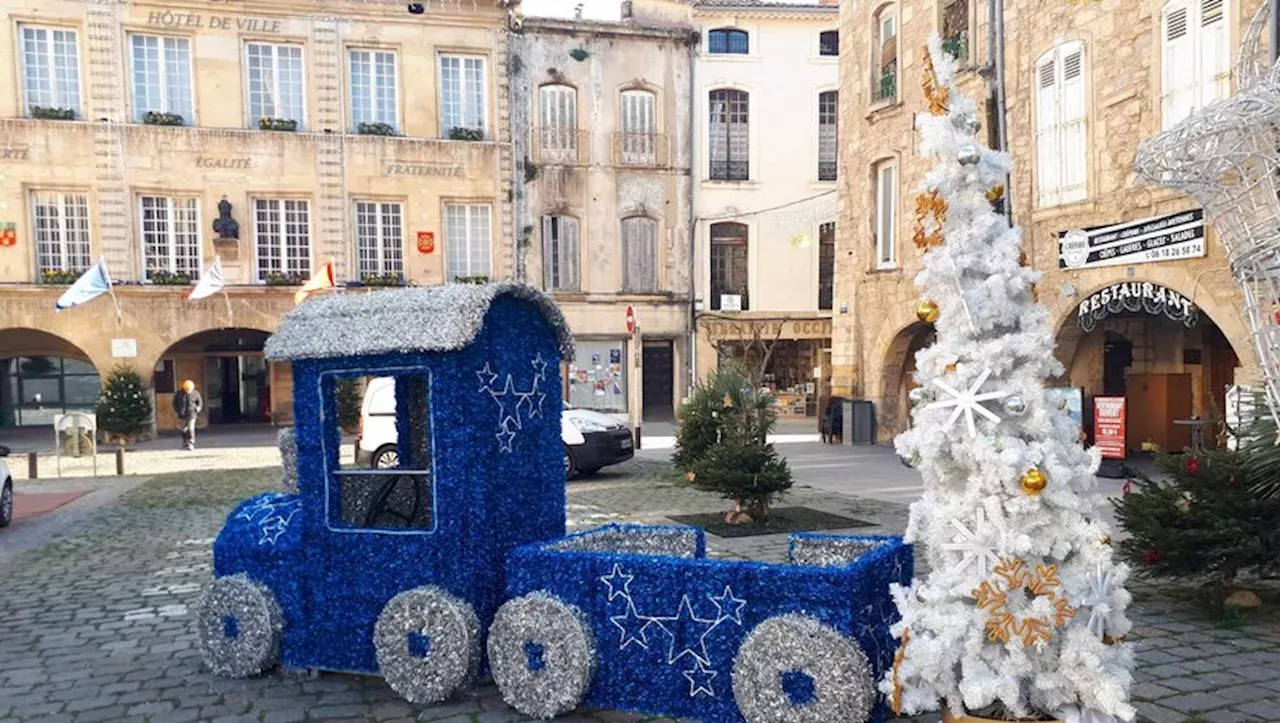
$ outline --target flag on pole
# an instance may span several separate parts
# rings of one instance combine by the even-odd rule
[[[220,257],[215,257],[214,261],[201,277],[197,284],[187,292],[187,300],[194,301],[207,298],[225,289],[226,283],[221,264]]]
[[[84,272],[55,303],[56,312],[84,304],[103,294],[112,292],[112,284],[104,258]]]
[[[295,295],[295,304],[299,304],[304,300],[313,292],[334,288],[336,287],[334,272],[334,263],[332,259],[318,272],[312,275],[311,279],[307,281]]]

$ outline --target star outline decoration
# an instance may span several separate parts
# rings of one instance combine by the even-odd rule
[[[474,372],[481,384],[479,393],[487,393],[498,406],[498,428],[495,434],[500,452],[507,453],[513,452],[517,432],[523,429],[522,409],[528,419],[540,418],[548,395],[542,391],[541,384],[546,380],[548,364],[538,352],[530,362],[534,369],[533,381],[528,391],[521,391],[515,386],[514,375],[508,374],[500,390],[495,384],[502,376],[493,370],[493,362],[486,361],[483,367]]]
[[[703,661],[695,659],[694,667],[688,670],[682,671],[684,677],[690,682],[690,697],[695,698],[699,693],[704,693],[711,697],[715,698],[715,692],[711,685],[712,681],[718,675],[717,671],[705,667]],[[698,676],[697,681],[694,676]]]
[[[974,416],[976,412],[995,424],[1003,421],[1000,417],[982,405],[986,402],[1003,399],[1011,395],[1010,391],[981,392],[980,390],[992,373],[991,369],[985,368],[973,384],[962,392],[939,377],[932,380],[934,384],[953,398],[931,402],[925,409],[941,409],[949,407],[955,407],[944,424],[944,431],[949,431],[962,414],[965,418],[966,425],[970,438],[978,436]]]

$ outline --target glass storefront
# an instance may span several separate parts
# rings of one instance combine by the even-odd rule
[[[567,378],[568,384],[567,401],[571,406],[608,413],[622,414],[627,412],[627,379],[626,344],[625,340],[575,340],[575,358],[569,361]]]
[[[90,362],[67,358],[38,356],[0,359],[0,427],[52,425],[54,416],[69,411],[93,412],[101,385],[99,374]]]

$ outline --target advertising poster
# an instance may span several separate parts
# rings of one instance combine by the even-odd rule
[[[1106,397],[1098,396],[1093,398],[1094,404],[1094,421],[1095,443],[1100,450],[1104,459],[1123,459],[1127,456],[1125,438],[1126,432],[1126,399],[1122,397]]]

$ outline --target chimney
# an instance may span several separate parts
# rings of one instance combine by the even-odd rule
[[[632,0],[622,0],[620,7],[620,16],[622,21],[627,21],[632,19]]]
[[[579,2],[575,7],[575,20],[580,21],[582,20],[584,4]]]

